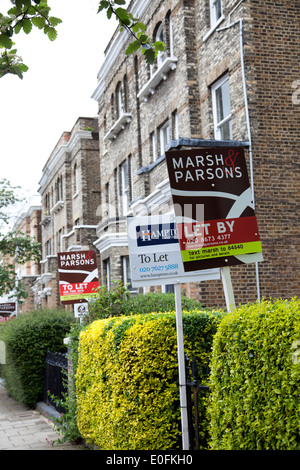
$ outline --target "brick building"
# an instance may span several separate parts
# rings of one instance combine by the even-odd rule
[[[97,119],[92,118],[80,117],[70,132],[64,132],[51,154],[44,167],[39,189],[42,200],[42,249],[41,274],[35,284],[35,297],[37,306],[54,308],[60,304],[57,263],[57,252],[94,249],[93,243],[96,238],[97,211],[100,201],[99,189],[100,183],[98,124]]]
[[[27,261],[23,266],[16,263],[15,267],[18,279],[22,282],[27,292],[28,296],[22,303],[18,303],[18,314],[24,313],[31,311],[35,308],[33,287],[36,280],[39,276],[41,271],[39,261]],[[23,232],[26,236],[30,237],[39,243],[41,243],[41,228],[40,224],[41,220],[41,206],[31,206],[28,211],[22,214],[17,220],[12,230]]]
[[[101,188],[101,205],[98,212],[97,239],[94,244],[100,252],[102,277],[108,283],[114,279],[130,280],[126,226],[126,215],[142,215],[173,212],[172,204],[164,151],[170,142],[181,137],[207,139],[247,141],[249,145],[246,154],[247,162],[255,199],[255,207],[263,248],[263,263],[232,267],[231,272],[237,304],[252,301],[259,297],[291,297],[299,294],[299,221],[300,173],[296,154],[299,141],[299,33],[300,3],[283,0],[279,2],[248,0],[132,0],[128,9],[146,24],[148,34],[167,43],[167,51],[159,54],[154,65],[149,66],[139,53],[128,57],[124,53],[126,45],[131,39],[128,34],[115,32],[106,49],[106,57],[98,75],[98,85],[92,96],[99,103],[99,133]],[[200,298],[206,305],[225,305],[221,281],[209,281],[204,283],[183,286],[187,295]]]

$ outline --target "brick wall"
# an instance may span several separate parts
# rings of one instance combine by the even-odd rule
[[[117,177],[120,165],[130,156],[132,164],[133,202],[130,209],[133,214],[166,212],[172,207],[170,197],[157,196],[158,189],[167,178],[166,165],[160,149],[161,127],[169,123],[170,137],[175,139],[174,118],[178,120],[179,137],[215,138],[212,99],[212,89],[216,81],[228,73],[230,89],[232,136],[234,140],[251,140],[252,146],[246,156],[250,177],[253,162],[253,171],[256,211],[263,248],[264,261],[258,265],[258,278],[255,264],[231,268],[233,284],[237,304],[256,300],[259,291],[262,296],[289,297],[299,294],[299,164],[296,156],[299,139],[299,42],[299,3],[287,1],[274,2],[222,0],[222,16],[215,26],[211,22],[209,0],[174,0],[149,2],[142,19],[151,35],[161,22],[166,24],[166,30],[173,32],[172,41],[167,40],[168,49],[166,54],[176,58],[173,68],[164,73],[164,77],[147,95],[143,94],[151,76],[149,67],[140,55],[126,57],[123,50],[114,56],[113,42],[107,49],[108,58],[111,62],[109,69],[103,68],[99,88],[95,95],[99,103],[100,170],[101,174],[102,204],[108,200],[116,210],[114,215],[121,216],[117,198]],[[200,298],[206,306],[225,306],[221,280],[202,283],[183,286],[184,291],[190,296]],[[118,85],[125,80],[127,85],[126,112],[131,114],[131,120],[110,140],[105,137],[115,124],[115,96]],[[118,232],[118,222],[113,227],[107,212],[99,210],[100,221],[97,232],[99,239],[109,240],[108,232]],[[111,258],[114,275],[119,276],[120,254],[111,241],[110,249],[101,253],[101,257]],[[247,121],[247,103],[249,108],[250,132]],[[247,93],[245,97],[243,83],[243,72]],[[153,137],[157,152],[152,150]],[[157,65],[151,71],[157,73]]]

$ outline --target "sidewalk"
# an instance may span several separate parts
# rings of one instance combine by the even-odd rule
[[[84,450],[84,446],[68,444],[57,444],[56,442],[60,435],[54,430],[52,422],[35,410],[31,410],[22,405],[8,395],[2,383],[0,381],[0,450]]]

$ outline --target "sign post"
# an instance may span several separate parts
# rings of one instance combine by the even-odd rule
[[[184,348],[183,329],[182,314],[181,291],[181,286],[179,282],[174,285],[175,295],[176,321],[177,340],[178,358],[179,387],[180,395],[181,420],[182,434],[182,444],[183,450],[189,450],[190,446],[189,439],[188,418],[187,401],[186,379],[185,360]]]
[[[179,244],[178,233],[173,213],[164,215],[148,216],[136,218],[132,217],[128,217],[127,222],[127,228],[129,247],[132,287],[138,287],[158,285],[174,284],[175,296],[176,325],[180,403],[181,410],[182,444],[183,450],[189,450],[189,442],[185,363],[183,329],[181,294],[181,283],[202,281],[216,279],[220,279],[220,269],[209,269],[187,273],[184,271]]]

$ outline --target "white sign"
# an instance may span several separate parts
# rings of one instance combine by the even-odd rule
[[[170,214],[161,215],[138,217],[128,217],[127,222],[132,286],[135,287],[192,282],[196,282],[208,280],[220,279],[220,269],[210,269],[185,273],[183,265],[174,215]]]
[[[85,316],[88,312],[88,303],[76,303],[78,304],[73,304],[74,306],[74,314],[75,318],[81,318]]]

